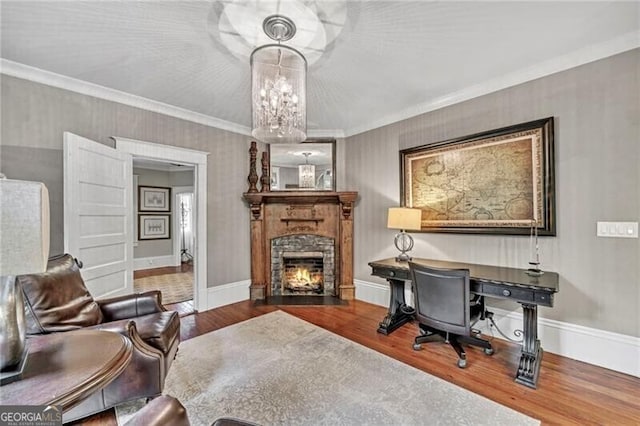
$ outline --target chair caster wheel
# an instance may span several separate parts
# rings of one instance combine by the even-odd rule
[[[493,355],[494,353],[494,349],[492,348],[485,348],[484,351],[485,354],[488,355]]]
[[[457,363],[457,366],[460,368],[465,368],[467,364],[467,360],[465,359],[459,359]]]
[[[414,342],[413,346],[413,350],[416,351],[422,350],[420,349],[422,348],[421,344],[415,344]]]

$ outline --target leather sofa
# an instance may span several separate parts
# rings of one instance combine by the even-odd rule
[[[64,422],[76,420],[104,410],[124,402],[141,398],[152,398],[161,394],[167,373],[178,349],[180,338],[180,322],[177,312],[167,311],[161,303],[161,292],[154,291],[101,300],[94,300],[85,285],[80,273],[78,262],[69,253],[50,258],[46,272],[40,274],[22,275],[17,278],[25,297],[25,315],[27,336],[58,332],[72,332],[77,329],[97,329],[118,332],[128,337],[133,345],[132,359],[123,372],[108,385],[65,413],[62,418]]]

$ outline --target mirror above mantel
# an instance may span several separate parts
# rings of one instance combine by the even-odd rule
[[[335,191],[336,186],[335,177],[335,140],[316,140],[297,144],[269,144],[271,191],[299,191],[303,190],[320,191]]]

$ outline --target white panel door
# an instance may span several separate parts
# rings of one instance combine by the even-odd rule
[[[95,299],[133,293],[133,241],[132,170],[131,155],[71,133],[64,132],[64,250],[84,263],[81,273],[86,285]]]

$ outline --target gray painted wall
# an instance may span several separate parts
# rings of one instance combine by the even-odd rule
[[[183,171],[174,171],[170,172],[169,177],[169,182],[171,187],[184,186],[194,186],[194,174],[193,170],[187,170]]]
[[[279,170],[280,175],[280,179],[279,183],[281,189],[286,189],[286,184],[298,185],[298,169],[291,167],[283,167],[281,166]]]
[[[360,196],[355,212],[355,278],[362,280],[383,282],[371,276],[367,261],[396,255],[392,242],[395,231],[385,229],[387,207],[399,205],[398,150],[550,116],[555,116],[557,213],[558,236],[541,240],[543,267],[561,274],[561,289],[554,308],[540,308],[540,316],[640,337],[640,239],[595,238],[596,220],[640,220],[640,132],[639,49],[351,137],[337,140],[337,172],[338,190],[359,190]],[[0,169],[12,178],[41,180],[50,188],[53,254],[62,250],[62,133],[67,130],[111,146],[112,135],[210,152],[208,168],[208,214],[209,286],[249,279],[249,213],[240,196],[247,188],[249,137],[2,75]],[[528,238],[524,237],[429,234],[416,234],[415,256],[519,267],[528,265]],[[500,307],[519,311],[518,305],[499,303]]]
[[[178,171],[165,171],[142,168],[136,168],[134,163],[133,174],[138,176],[138,186],[174,187],[183,186],[194,186],[194,173],[192,170]],[[173,203],[175,196],[172,191],[171,210],[171,226],[170,239],[148,240],[139,240],[137,245],[134,249],[134,258],[142,258],[160,256],[164,256],[173,254],[173,241],[178,235],[179,230],[175,229],[174,224],[174,215],[176,214]],[[138,220],[138,206],[134,206],[134,220]],[[137,186],[134,190],[137,194],[139,190]]]
[[[173,204],[171,199],[171,214],[172,218],[170,222],[171,229],[170,233],[171,239],[145,240],[139,240],[137,245],[134,249],[134,258],[141,258],[171,255],[173,252],[173,238],[175,238],[175,230],[173,226],[173,214],[176,214],[173,210]],[[133,174],[138,176],[138,186],[133,189],[139,195],[139,186],[171,187],[172,173],[165,171],[153,170],[133,167]],[[139,206],[134,206],[134,220],[138,221],[138,210]],[[190,184],[193,185],[193,178]]]
[[[541,308],[539,314],[543,317],[640,337],[640,239],[596,238],[596,221],[640,221],[640,86],[639,81],[640,49],[629,52],[510,88],[351,137],[346,139],[346,187],[359,190],[360,198],[355,210],[355,278],[372,282],[383,282],[371,276],[367,261],[396,255],[392,240],[396,231],[386,229],[386,209],[399,204],[399,150],[547,117],[555,116],[556,167],[557,237],[546,237],[541,240],[542,268],[560,273],[561,281],[554,308]],[[413,256],[526,268],[529,254],[528,237],[416,233]],[[502,302],[499,307],[519,311],[519,305]]]
[[[0,74],[1,84],[1,109],[0,170],[11,178],[43,181],[50,190],[51,226],[51,254],[63,252],[63,161],[62,150],[63,132],[68,131],[110,146],[114,146],[111,135],[209,152],[208,163],[208,287],[250,279],[249,242],[249,212],[242,199],[242,194],[247,188],[249,137],[136,108]]]

